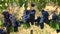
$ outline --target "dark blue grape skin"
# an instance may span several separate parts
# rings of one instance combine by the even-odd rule
[[[16,25],[14,28],[14,32],[17,32],[18,31],[18,27]]]
[[[3,17],[8,19],[10,14],[7,12],[3,12],[3,13],[1,14],[5,16]]]
[[[23,14],[22,21],[25,22],[29,19],[30,16],[29,11],[30,10],[25,10]]]
[[[44,18],[48,18],[49,14],[47,11],[43,10],[41,12]]]
[[[39,22],[39,24],[42,30],[44,27],[44,18],[43,17],[39,17],[41,18]]]
[[[5,12],[5,10],[2,14],[4,17],[4,25],[3,23],[4,27],[6,27],[7,34],[10,34],[10,28],[9,30],[10,24],[11,26],[10,19],[9,20],[10,13],[9,12]]]
[[[58,15],[55,13],[53,13],[52,18],[52,20],[57,20],[58,19]]]
[[[7,12],[3,12],[2,14],[4,17],[4,26],[6,27],[8,25],[9,19],[9,15],[11,15]]]
[[[48,24],[49,24],[49,20],[48,19],[49,13],[47,11],[43,10],[41,11],[42,15],[43,16],[39,16],[36,21],[37,21],[37,26],[38,24],[41,28],[42,30],[44,27],[44,22]]]
[[[17,19],[16,24],[19,28],[22,24],[22,22],[18,20]]]
[[[25,10],[25,12],[23,14],[22,20],[23,22],[27,22],[28,24],[30,21],[33,26],[35,19],[35,10]]]
[[[7,12],[3,12],[2,15],[4,15],[4,25],[7,29],[8,30],[10,26],[13,26],[14,30],[16,27],[16,32],[18,29],[18,20],[17,22],[16,17],[11,14],[10,14]],[[8,23],[9,23],[9,24],[8,25]],[[20,23],[19,22],[19,24],[20,24]],[[9,31],[10,31],[10,30],[9,29]]]
[[[1,29],[0,30],[0,34],[7,34],[7,32],[5,30]]]
[[[18,26],[20,25],[20,21],[19,23],[18,21],[14,15],[10,15],[10,20],[12,25],[14,29],[14,32],[18,31]]]
[[[38,24],[39,24],[41,17],[39,17],[41,16],[37,17],[36,21],[37,23]]]
[[[41,12],[44,18],[44,22],[48,24],[49,24],[49,20],[48,19],[49,13],[47,11],[43,10]]]
[[[13,27],[17,24],[15,24],[16,20],[16,17],[12,15],[11,14],[9,18]]]
[[[43,29],[44,29],[44,23],[40,23],[40,28]]]
[[[35,19],[35,15],[36,11],[35,10],[31,10],[30,15],[30,21],[32,25],[34,25]]]
[[[44,18],[42,17],[38,17],[37,20],[37,25],[39,25],[42,30],[44,27]]]

